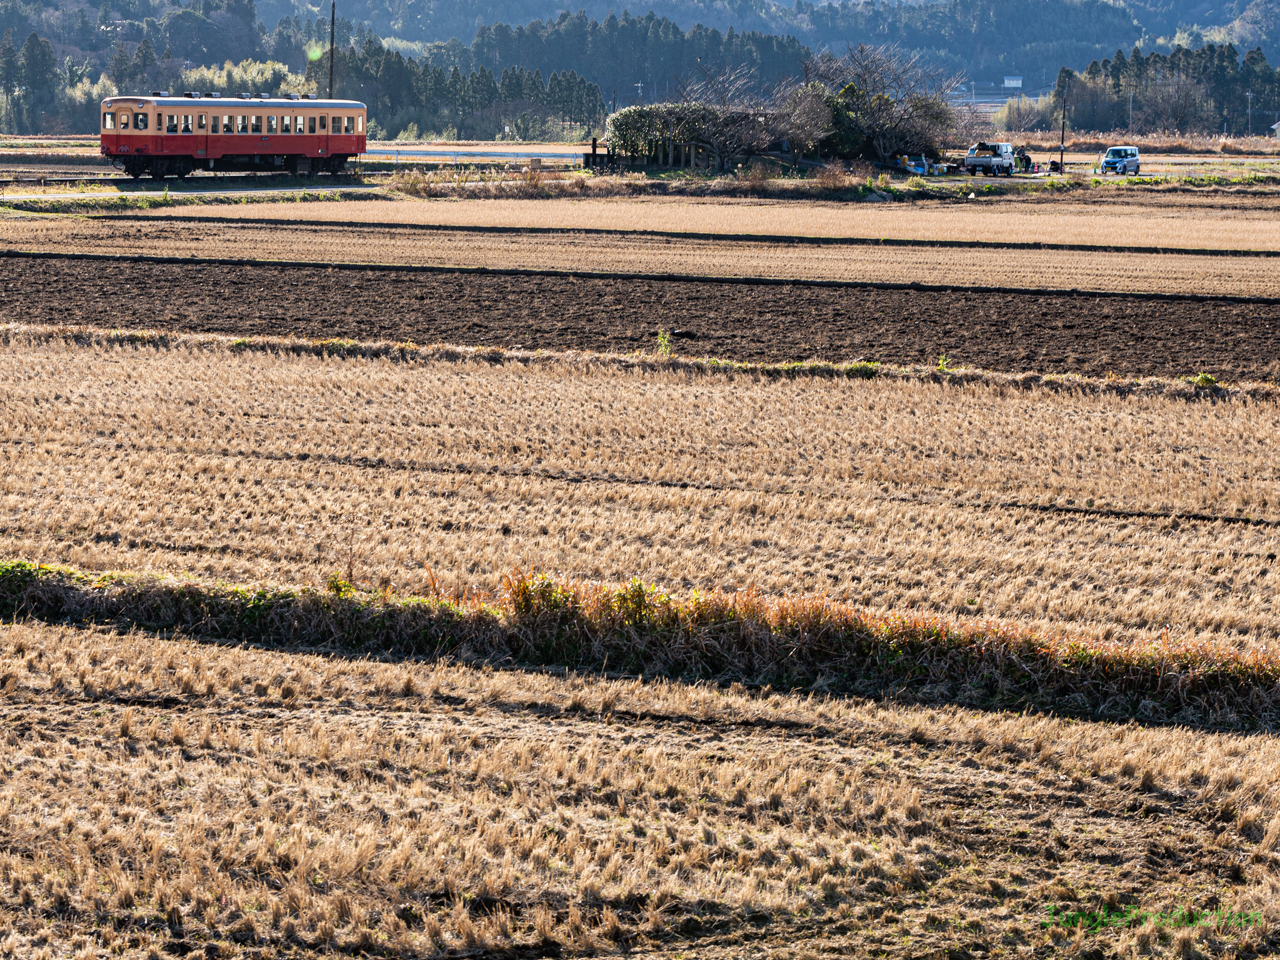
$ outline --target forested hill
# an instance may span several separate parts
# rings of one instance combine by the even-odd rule
[[[851,42],[892,43],[917,52],[951,71],[984,80],[998,80],[1006,73],[1026,73],[1029,87],[1051,82],[1062,64],[1082,66],[1134,45],[1142,33],[1124,9],[1102,0],[1068,0],[1047,7],[1044,15],[1026,17],[1024,0],[968,0],[922,5],[838,7],[799,3],[811,21],[827,35],[841,31]],[[675,23],[654,13],[634,18],[625,13],[598,21],[580,13],[514,27],[503,24],[479,27],[470,46],[455,42],[405,49],[435,64],[499,69],[511,63],[544,70],[572,68],[596,81],[606,90],[633,91],[635,83],[658,84],[658,94],[676,74],[689,74],[702,58],[748,65],[763,79],[796,71],[805,49],[820,49],[789,36],[729,30],[725,33],[697,25],[686,32]]]
[[[986,0],[946,0],[902,3],[849,0],[827,3],[793,0],[652,0],[629,6],[633,18],[651,12],[686,31],[698,25],[717,30],[792,36],[811,50],[842,49],[848,43],[898,40],[908,47],[943,57],[948,66],[981,79],[999,79],[1007,68],[1030,75],[1038,70],[1051,78],[1058,65],[1080,66],[1141,40],[1149,49],[1176,38],[1193,47],[1201,41],[1233,42],[1242,50],[1260,43],[1275,59],[1280,50],[1280,0],[1111,0],[1107,2],[990,2]],[[624,20],[624,6],[613,0],[362,0],[348,0],[339,10],[354,22],[364,22],[379,36],[412,45],[458,40],[466,46],[484,25],[555,21],[562,12],[581,12],[603,23],[611,13]],[[259,0],[261,18],[271,27],[282,17],[309,16],[303,0]]]
[[[502,69],[513,65],[549,72],[572,69],[621,98],[639,82],[661,94],[676,72],[688,71],[705,52],[729,51],[767,78],[796,70],[805,50],[842,49],[849,43],[895,43],[948,69],[984,83],[1000,82],[1004,74],[1022,74],[1031,91],[1051,81],[1060,66],[1079,68],[1140,43],[1152,50],[1151,38],[1175,29],[1183,15],[1236,16],[1246,40],[1239,48],[1274,45],[1275,0],[1141,0],[969,0],[890,4],[845,2],[823,4],[797,0],[788,7],[765,0],[657,0],[638,7],[646,13],[634,16],[609,0],[574,2],[583,11],[567,14],[552,0],[342,0],[339,5],[338,43],[362,47],[369,33],[408,56],[445,67]],[[165,51],[192,65],[275,59],[299,71],[328,39],[327,11],[293,0],[173,0],[51,0],[0,0],[0,34],[10,29],[17,47],[33,30],[49,40],[60,64],[68,57],[96,78],[121,41],[132,50],[145,37],[161,58]],[[1231,38],[1204,32],[1191,37],[1219,43]]]
[[[968,69],[988,59],[982,54],[971,60],[968,49],[953,49],[947,41],[977,34],[982,45],[1020,45],[1016,35],[1024,27],[1033,27],[1067,44],[1087,44],[1115,48],[1143,37],[1149,42],[1162,37],[1173,38],[1181,26],[1224,27],[1253,10],[1253,20],[1266,19],[1264,7],[1276,0],[1114,0],[1115,11],[1102,10],[1103,4],[1067,4],[1038,0],[1017,4],[958,3],[954,15],[942,12],[947,3],[810,2],[806,0],[652,0],[629,6],[632,17],[652,12],[687,31],[697,24],[724,32],[730,29],[791,36],[815,50],[921,30],[931,35],[911,46],[927,49],[950,49],[956,61]],[[611,0],[434,0],[350,0],[340,8],[354,22],[364,22],[379,35],[414,43],[443,42],[455,37],[468,44],[480,27],[497,23],[520,24],[557,18],[561,12],[582,12],[602,22],[612,13],[622,18],[623,6]],[[259,0],[260,15],[269,26],[282,17],[309,16],[304,0]],[[959,33],[941,32],[950,24],[938,21],[954,21]],[[1128,33],[1133,20],[1140,24],[1137,33]],[[1217,40],[1242,38],[1217,36]]]

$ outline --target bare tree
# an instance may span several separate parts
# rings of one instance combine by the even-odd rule
[[[1052,110],[1052,106],[1047,100],[1043,103],[1020,95],[1015,99],[1010,99],[994,115],[994,125],[998,129],[1014,133],[1022,133],[1044,129],[1049,125],[1045,115]]]
[[[794,164],[798,164],[805,154],[813,152],[821,141],[832,132],[833,113],[828,101],[829,95],[825,87],[819,82],[799,83],[788,81],[781,84],[775,93],[770,113],[774,138],[788,141]]]
[[[1184,72],[1172,70],[1148,87],[1140,115],[1140,123],[1147,131],[1167,131],[1178,133],[1213,129],[1208,95],[1204,83],[1188,76]]]
[[[828,53],[813,59],[806,66],[806,73],[825,85],[834,96],[845,121],[853,125],[864,140],[869,151],[882,161],[902,153],[919,153],[934,150],[947,137],[957,120],[951,100],[961,84],[960,75],[947,75],[941,69],[926,64],[919,56],[905,53],[895,46],[867,46],[848,47],[845,56],[837,57]]]
[[[981,139],[988,137],[993,131],[991,116],[981,111],[973,104],[966,102],[959,102],[952,105],[951,125],[942,141],[943,145],[964,148]]]
[[[700,65],[698,76],[679,80],[677,90],[680,101],[686,106],[699,108],[698,139],[717,159],[717,165],[724,170],[733,157],[750,155],[764,149],[773,138],[768,106],[751,71],[745,67],[714,74]]]

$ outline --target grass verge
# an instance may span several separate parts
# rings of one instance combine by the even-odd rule
[[[97,622],[184,633],[221,641],[369,656],[443,657],[704,680],[741,682],[989,708],[1049,710],[1101,719],[1133,719],[1226,728],[1273,728],[1280,719],[1280,657],[1200,644],[1097,642],[1037,634],[995,622],[949,622],[932,616],[881,616],[819,596],[767,597],[753,590],[672,597],[635,580],[625,585],[557,581],[546,575],[514,572],[495,597],[408,597],[360,592],[335,574],[326,591],[269,587],[252,589],[145,575],[109,574],[100,576],[18,560],[0,564],[0,617]]]
[[[264,189],[272,191],[265,193],[246,192],[227,194],[195,193],[188,195],[182,187],[172,191],[166,186],[162,192],[145,191],[112,195],[87,194],[82,197],[7,199],[0,198],[0,208],[22,213],[79,214],[122,213],[185,206],[227,206],[254,203],[294,203],[380,199],[380,195],[364,191],[317,186],[312,182],[295,181],[281,184],[273,183]],[[187,186],[187,190],[212,189],[197,183]],[[277,191],[293,189],[297,191],[286,195]]]

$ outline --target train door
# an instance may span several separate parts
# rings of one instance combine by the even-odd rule
[[[323,112],[318,115],[318,122],[319,126],[318,135],[318,154],[322,157],[326,157],[330,156],[329,114]]]
[[[151,148],[152,124],[154,117],[149,106],[143,105],[138,105],[131,117],[130,145],[132,154],[148,155],[153,152]]]
[[[151,130],[148,140],[149,151],[154,155],[161,155],[163,151],[164,115],[159,105],[153,105],[149,113]]]
[[[167,157],[177,154],[180,150],[180,129],[179,125],[181,117],[178,113],[174,112],[175,108],[171,106],[158,106],[156,138],[159,142],[159,155]]]
[[[118,122],[117,111],[109,105],[104,105],[101,120],[101,145],[113,154],[118,150],[120,143],[118,128]]]
[[[197,166],[207,166],[206,160],[210,156],[209,151],[210,120],[208,112],[198,112],[195,116],[195,122],[193,128],[193,135],[195,139],[193,155],[196,159]]]

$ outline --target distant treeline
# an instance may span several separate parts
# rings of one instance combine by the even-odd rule
[[[1015,131],[1043,130],[1060,124],[1065,101],[1068,125],[1074,130],[1100,131],[1131,130],[1135,133],[1228,134],[1267,134],[1271,125],[1280,121],[1280,69],[1273,69],[1260,48],[1241,56],[1230,44],[1221,47],[1212,45],[1196,50],[1177,49],[1171,54],[1116,51],[1115,56],[1091,63],[1083,72],[1061,69],[1053,95],[1036,100],[1012,101],[997,117],[1000,126]]]
[[[1210,45],[1196,50],[1176,49],[1172,54],[1152,53],[1145,56],[1136,47],[1128,57],[1119,49],[1111,59],[1095,61],[1081,74],[1074,74],[1074,92],[1066,91],[1070,122],[1078,129],[1100,130],[1123,129],[1129,126],[1131,92],[1134,123],[1149,132],[1220,133],[1243,135],[1249,128],[1251,103],[1253,133],[1263,132],[1280,117],[1280,70],[1273,69],[1261,49],[1250,51],[1242,58],[1230,44],[1221,47]],[[1060,76],[1057,95],[1061,96],[1068,79]]]
[[[572,70],[552,72],[545,81],[541,71],[516,67],[502,70],[499,76],[484,66],[465,74],[455,65],[448,69],[406,57],[371,40],[360,50],[338,50],[334,62],[335,96],[362,100],[370,107],[370,131],[375,136],[403,134],[409,139],[434,134],[449,139],[460,137],[480,139],[576,139],[603,125],[606,113],[599,86],[584,79]],[[327,93],[328,58],[311,61],[305,74],[308,85]]]

